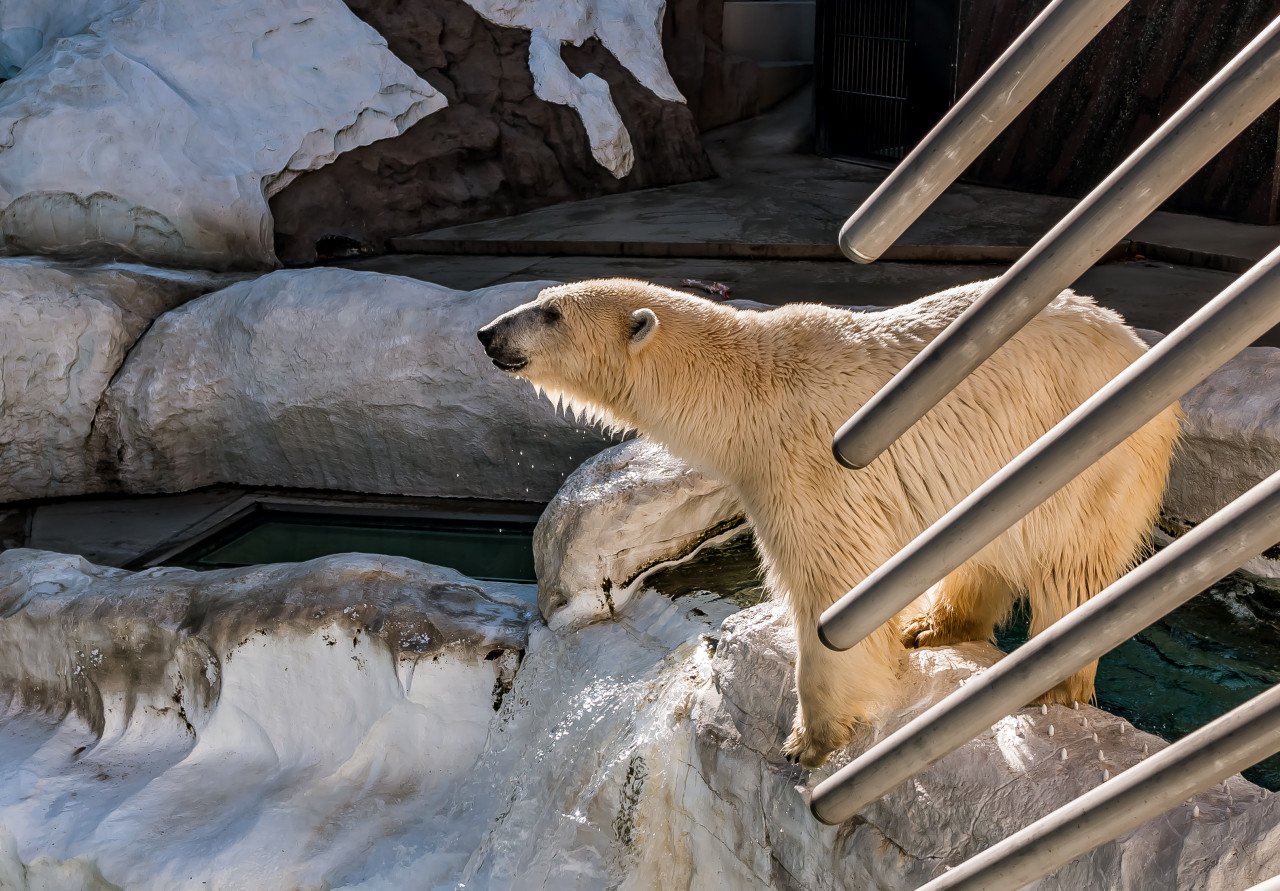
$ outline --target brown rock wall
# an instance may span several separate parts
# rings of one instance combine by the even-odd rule
[[[302,175],[272,199],[277,251],[283,263],[296,264],[359,252],[382,252],[387,237],[516,213],[551,203],[710,177],[712,170],[699,138],[700,125],[720,124],[750,109],[751,101],[738,98],[730,77],[706,78],[706,71],[725,69],[725,60],[713,41],[719,30],[719,3],[674,0],[669,5],[663,33],[668,63],[690,105],[662,100],[646,89],[595,40],[562,49],[563,59],[577,75],[593,72],[606,80],[634,145],[636,161],[631,173],[619,180],[593,160],[583,126],[575,110],[537,99],[527,65],[529,33],[491,24],[461,0],[347,0],[354,12],[385,36],[392,51],[449,99],[449,106],[423,120],[401,136],[350,151],[322,169]]]

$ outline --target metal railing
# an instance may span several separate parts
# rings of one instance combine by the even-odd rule
[[[836,459],[852,469],[870,463],[1268,107],[1280,99],[1280,23],[1278,17],[846,423],[832,442]],[[834,650],[853,646],[992,541],[1280,320],[1280,252],[1279,247],[825,612],[817,633]],[[811,799],[812,812],[825,823],[839,823],[1150,624],[1280,540],[1280,476],[1279,471],[818,785]],[[1277,686],[930,883],[927,888],[1018,888],[1280,749],[1280,693]],[[845,254],[863,263],[876,259],[1121,7],[1118,0],[1060,0],[1049,7],[846,223],[839,239]]]
[[[1280,21],[1278,17],[1068,214],[869,401],[837,433],[833,447],[837,460],[849,468],[865,467],[1101,257],[1280,97]],[[924,205],[904,205],[894,215],[918,215]],[[926,160],[930,155],[913,152],[907,163],[919,156]],[[861,210],[854,218],[873,216]],[[845,250],[862,251],[856,244]],[[932,142],[936,129],[925,138]]]

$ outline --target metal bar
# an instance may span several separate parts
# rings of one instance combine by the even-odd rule
[[[1276,18],[1266,28],[994,284],[840,428],[832,445],[837,460],[851,468],[865,467],[1106,252],[1280,97],[1280,18]]]
[[[921,891],[1014,891],[1050,873],[1080,855],[1135,828],[1208,787],[1280,750],[1280,686],[1276,686],[1066,805],[922,887]]]
[[[866,264],[877,259],[968,166],[1123,7],[1129,0],[1057,0],[1049,4],[844,224],[838,237],[841,250],[852,260]]]
[[[1152,558],[855,759],[816,787],[811,800],[812,813],[822,822],[834,824],[848,819],[865,806],[971,739],[1188,600],[1208,586],[1280,540],[1280,470]]]
[[[944,576],[967,560],[1263,333],[1280,322],[1280,248],[1276,249],[1037,441],[823,613],[818,632],[825,644],[839,650],[854,646]]]

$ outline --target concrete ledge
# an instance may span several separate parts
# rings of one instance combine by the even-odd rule
[[[848,262],[836,244],[718,241],[609,241],[436,238],[426,234],[390,239],[390,246],[395,252],[440,255],[546,256],[726,259],[827,260]],[[892,247],[881,257],[882,261],[950,263],[1013,263],[1026,251],[1023,245],[904,244]],[[1121,257],[1126,249],[1123,245],[1108,254],[1104,261]]]

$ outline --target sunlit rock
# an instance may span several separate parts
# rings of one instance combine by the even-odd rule
[[[134,342],[157,315],[228,281],[224,276],[160,270],[130,265],[88,267],[19,259],[0,259],[0,418],[0,502],[86,493],[103,488],[96,469],[102,456],[90,445],[99,400]]]
[[[646,572],[684,557],[703,544],[745,531],[741,507],[727,486],[686,465],[658,445],[640,438],[597,455],[570,476],[544,513],[535,531],[535,562],[539,583],[539,606],[544,617],[553,628],[613,617],[634,593]]]
[[[494,368],[474,333],[499,314],[533,298],[546,283],[524,282],[464,293],[407,278],[336,269],[280,271],[207,295],[161,317],[139,342],[107,392],[97,427],[115,464],[115,484],[129,492],[183,491],[216,482],[446,497],[473,497],[538,502],[550,499],[574,467],[609,443],[596,430],[579,427],[561,415],[529,385]]]
[[[663,758],[684,766],[666,773],[666,781],[641,808],[638,820],[656,834],[639,867],[663,876],[661,887],[710,887],[720,875],[733,887],[877,888],[912,889],[1090,789],[1166,745],[1160,739],[1137,731],[1126,721],[1089,706],[1020,710],[863,811],[858,818],[838,828],[814,822],[800,793],[871,742],[868,732],[820,775],[789,768],[777,751],[791,717],[794,635],[780,607],[769,605],[750,609],[725,622],[720,640],[689,708],[688,733],[677,729]],[[1280,869],[1280,798],[1236,776],[1114,842],[1107,843],[1033,887],[1048,889],[1245,888]],[[911,674],[904,681],[908,706],[877,733],[880,737],[940,698],[999,657],[988,645],[914,651]],[[686,857],[662,856],[680,845]]]
[[[1173,465],[1163,507],[1168,532],[1179,534],[1217,511],[1280,468],[1280,368],[1280,349],[1265,347],[1245,348],[1180,399],[1184,414],[1181,439]],[[1280,562],[1275,552],[1251,560],[1244,569],[1265,577],[1280,577]],[[1144,329],[1138,334],[1152,346],[1165,335]]]
[[[697,620],[668,598],[643,588],[615,619],[555,632],[538,623],[530,596],[402,559],[346,555],[306,563],[200,573],[166,568],[135,574],[45,552],[9,551],[0,561],[0,883],[14,876],[66,888],[194,889],[200,887],[575,889],[911,889],[1161,748],[1164,743],[1091,706],[1022,709],[837,828],[812,819],[803,792],[821,778],[785,763],[779,751],[793,712],[794,635],[779,604],[753,607],[723,621]],[[1235,777],[1032,886],[1043,889],[1245,888],[1280,870],[1280,798]],[[839,764],[997,659],[994,649],[975,644],[915,652],[903,685],[905,706],[877,733],[863,732]]]
[[[9,76],[0,92],[0,233],[7,251],[72,256],[127,256],[154,262],[223,268],[275,265],[269,198],[300,173],[322,167],[344,151],[398,134],[446,104],[443,96],[390,53],[384,40],[338,0],[167,0],[163,3],[132,0],[19,0],[6,3],[0,17],[0,68]]]

